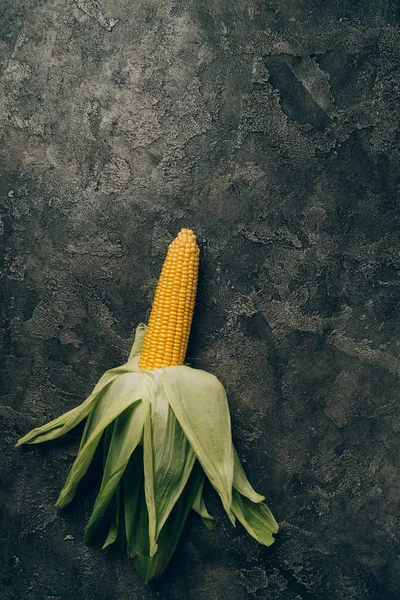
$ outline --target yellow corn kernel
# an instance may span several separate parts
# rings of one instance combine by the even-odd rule
[[[139,362],[139,368],[152,370],[157,368],[182,365],[185,357],[193,314],[198,279],[199,251],[194,233],[188,229],[182,229],[169,247],[156,290],[148,325]]]

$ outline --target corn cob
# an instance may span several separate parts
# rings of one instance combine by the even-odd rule
[[[139,367],[145,369],[151,370],[163,367],[182,365],[185,357],[193,314],[197,286],[199,259],[199,249],[196,242],[196,235],[190,229],[182,229],[170,245],[167,254],[158,283],[140,358]]]
[[[157,288],[148,328],[142,323],[137,327],[135,339],[127,363],[107,371],[84,402],[53,421],[28,433],[17,444],[35,444],[58,438],[88,417],[78,454],[56,504],[62,508],[70,502],[81,479],[87,470],[99,443],[103,440],[106,457],[101,485],[85,535],[85,541],[90,542],[104,516],[109,520],[109,532],[103,548],[117,541],[135,560],[135,566],[146,582],[161,576],[174,551],[191,507],[199,514],[208,528],[212,528],[216,522],[208,512],[203,499],[203,482],[206,475],[217,492],[230,519],[234,524],[235,516],[256,540],[267,546],[273,543],[278,526],[263,497],[254,490],[248,481],[232,443],[229,409],[223,385],[212,374],[183,365],[193,313],[197,283],[199,252],[192,230],[182,229],[169,248]]]

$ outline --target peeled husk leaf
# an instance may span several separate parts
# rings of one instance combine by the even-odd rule
[[[216,521],[208,512],[202,495],[205,475],[219,495],[229,519],[235,524],[235,516],[255,539],[267,546],[273,543],[278,526],[263,497],[254,490],[248,481],[232,443],[230,416],[225,390],[217,378],[203,371],[181,366],[152,370],[139,369],[138,363],[146,328],[142,323],[137,328],[134,343],[127,363],[104,374],[90,396],[81,405],[43,426],[35,429],[19,440],[16,445],[41,443],[61,436],[87,418],[77,456],[56,504],[62,509],[73,499],[78,485],[88,468],[98,446],[102,443],[104,456],[102,481],[85,534],[85,541],[92,541],[102,519],[108,520],[109,528],[103,548],[115,542],[133,558],[137,569],[146,581],[160,577],[172,556],[191,508],[198,513],[206,526],[212,530]]]

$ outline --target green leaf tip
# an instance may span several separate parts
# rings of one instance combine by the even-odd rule
[[[36,444],[58,438],[86,419],[79,450],[57,502],[58,507],[63,508],[71,501],[98,448],[103,447],[103,473],[93,510],[85,531],[85,540],[88,544],[95,536],[102,521],[108,522],[108,531],[103,548],[115,543],[132,558],[138,571],[145,581],[158,578],[162,575],[174,552],[191,509],[198,514],[208,529],[213,529],[217,521],[208,512],[203,495],[203,485],[206,476],[217,492],[232,524],[237,519],[258,542],[267,546],[272,545],[278,525],[262,496],[254,490],[247,479],[232,441],[230,416],[225,390],[217,378],[208,373],[185,366],[170,367],[151,371],[139,369],[138,363],[147,325],[141,323],[136,329],[135,337],[127,363],[104,374],[90,395],[83,403],[47,424],[34,429],[19,440],[16,445]]]

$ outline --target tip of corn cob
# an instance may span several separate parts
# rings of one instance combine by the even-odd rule
[[[169,246],[170,248],[174,244],[180,244],[187,245],[190,250],[190,245],[194,245],[199,253],[199,249],[197,243],[196,236],[193,230],[186,228],[182,228],[174,239]]]
[[[197,286],[199,259],[200,251],[193,231],[183,227],[169,246],[167,256],[164,263],[156,290],[153,304],[139,362],[141,368],[150,370],[172,366],[183,365],[185,357],[193,314]]]

